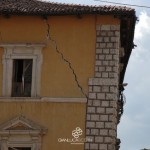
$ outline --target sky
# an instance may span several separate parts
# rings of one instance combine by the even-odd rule
[[[150,8],[144,8],[134,7],[136,11],[136,14],[139,20],[136,24],[134,42],[137,46],[132,52],[128,65],[126,72],[124,83],[128,83],[128,85],[125,89],[126,103],[124,107],[124,113],[121,119],[121,123],[119,124],[118,131],[118,136],[121,140],[121,146],[120,150],[140,150],[144,148],[150,149],[150,94],[149,96],[150,90],[150,54],[150,45],[149,47],[150,39]],[[113,5],[109,3],[104,3],[99,1],[89,0],[53,0],[53,2],[70,3],[78,4],[93,5]],[[106,0],[110,2],[115,2],[129,4],[142,5],[150,7],[150,0]],[[51,0],[46,0],[49,1]]]

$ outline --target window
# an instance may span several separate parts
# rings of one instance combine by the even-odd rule
[[[13,62],[13,70],[12,87],[12,96],[17,97],[21,96],[23,97],[27,97],[31,96],[31,92],[32,76],[32,66],[33,60],[31,59],[14,59]]]
[[[31,148],[29,147],[9,147],[8,150],[31,150]]]
[[[3,64],[3,96],[10,97],[40,97],[40,83],[41,75],[42,55],[42,48],[46,45],[42,44],[0,44],[0,47],[4,47]]]
[[[47,132],[47,128],[44,127],[36,123],[29,119],[24,116],[18,116],[0,125],[0,150],[41,150],[42,144],[43,139],[44,141],[44,136]]]

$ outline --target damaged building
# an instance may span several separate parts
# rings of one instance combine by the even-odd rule
[[[123,111],[124,97],[123,99],[124,82],[123,82],[126,69],[131,52],[134,47],[133,41],[136,18],[134,9],[126,7],[114,6],[86,6],[45,2],[37,0],[1,0],[0,3],[0,91],[0,150],[96,150],[118,150],[120,141],[117,138],[117,126]]]

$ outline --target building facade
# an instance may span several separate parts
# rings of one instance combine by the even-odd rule
[[[28,1],[24,0],[2,0],[0,3],[0,56],[1,63],[0,68],[0,142],[1,150],[49,150],[47,149],[59,150],[118,150],[119,146],[117,138],[117,124],[119,123],[122,112],[123,98],[123,93],[124,86],[123,81],[127,64],[133,47],[134,30],[136,18],[134,10],[126,7],[106,6],[88,6],[72,5],[44,2],[33,0]]]

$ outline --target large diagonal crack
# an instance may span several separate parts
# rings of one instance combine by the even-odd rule
[[[56,52],[60,55],[62,60],[67,64],[72,73],[74,77],[74,79],[78,87],[83,95],[87,98],[88,96],[87,95],[80,84],[78,80],[77,74],[75,72],[74,68],[72,66],[71,62],[65,58],[64,54],[58,49],[58,46],[56,40],[53,39],[50,34],[50,25],[47,18],[45,20],[47,27],[47,39],[52,42],[54,43],[55,48]]]

